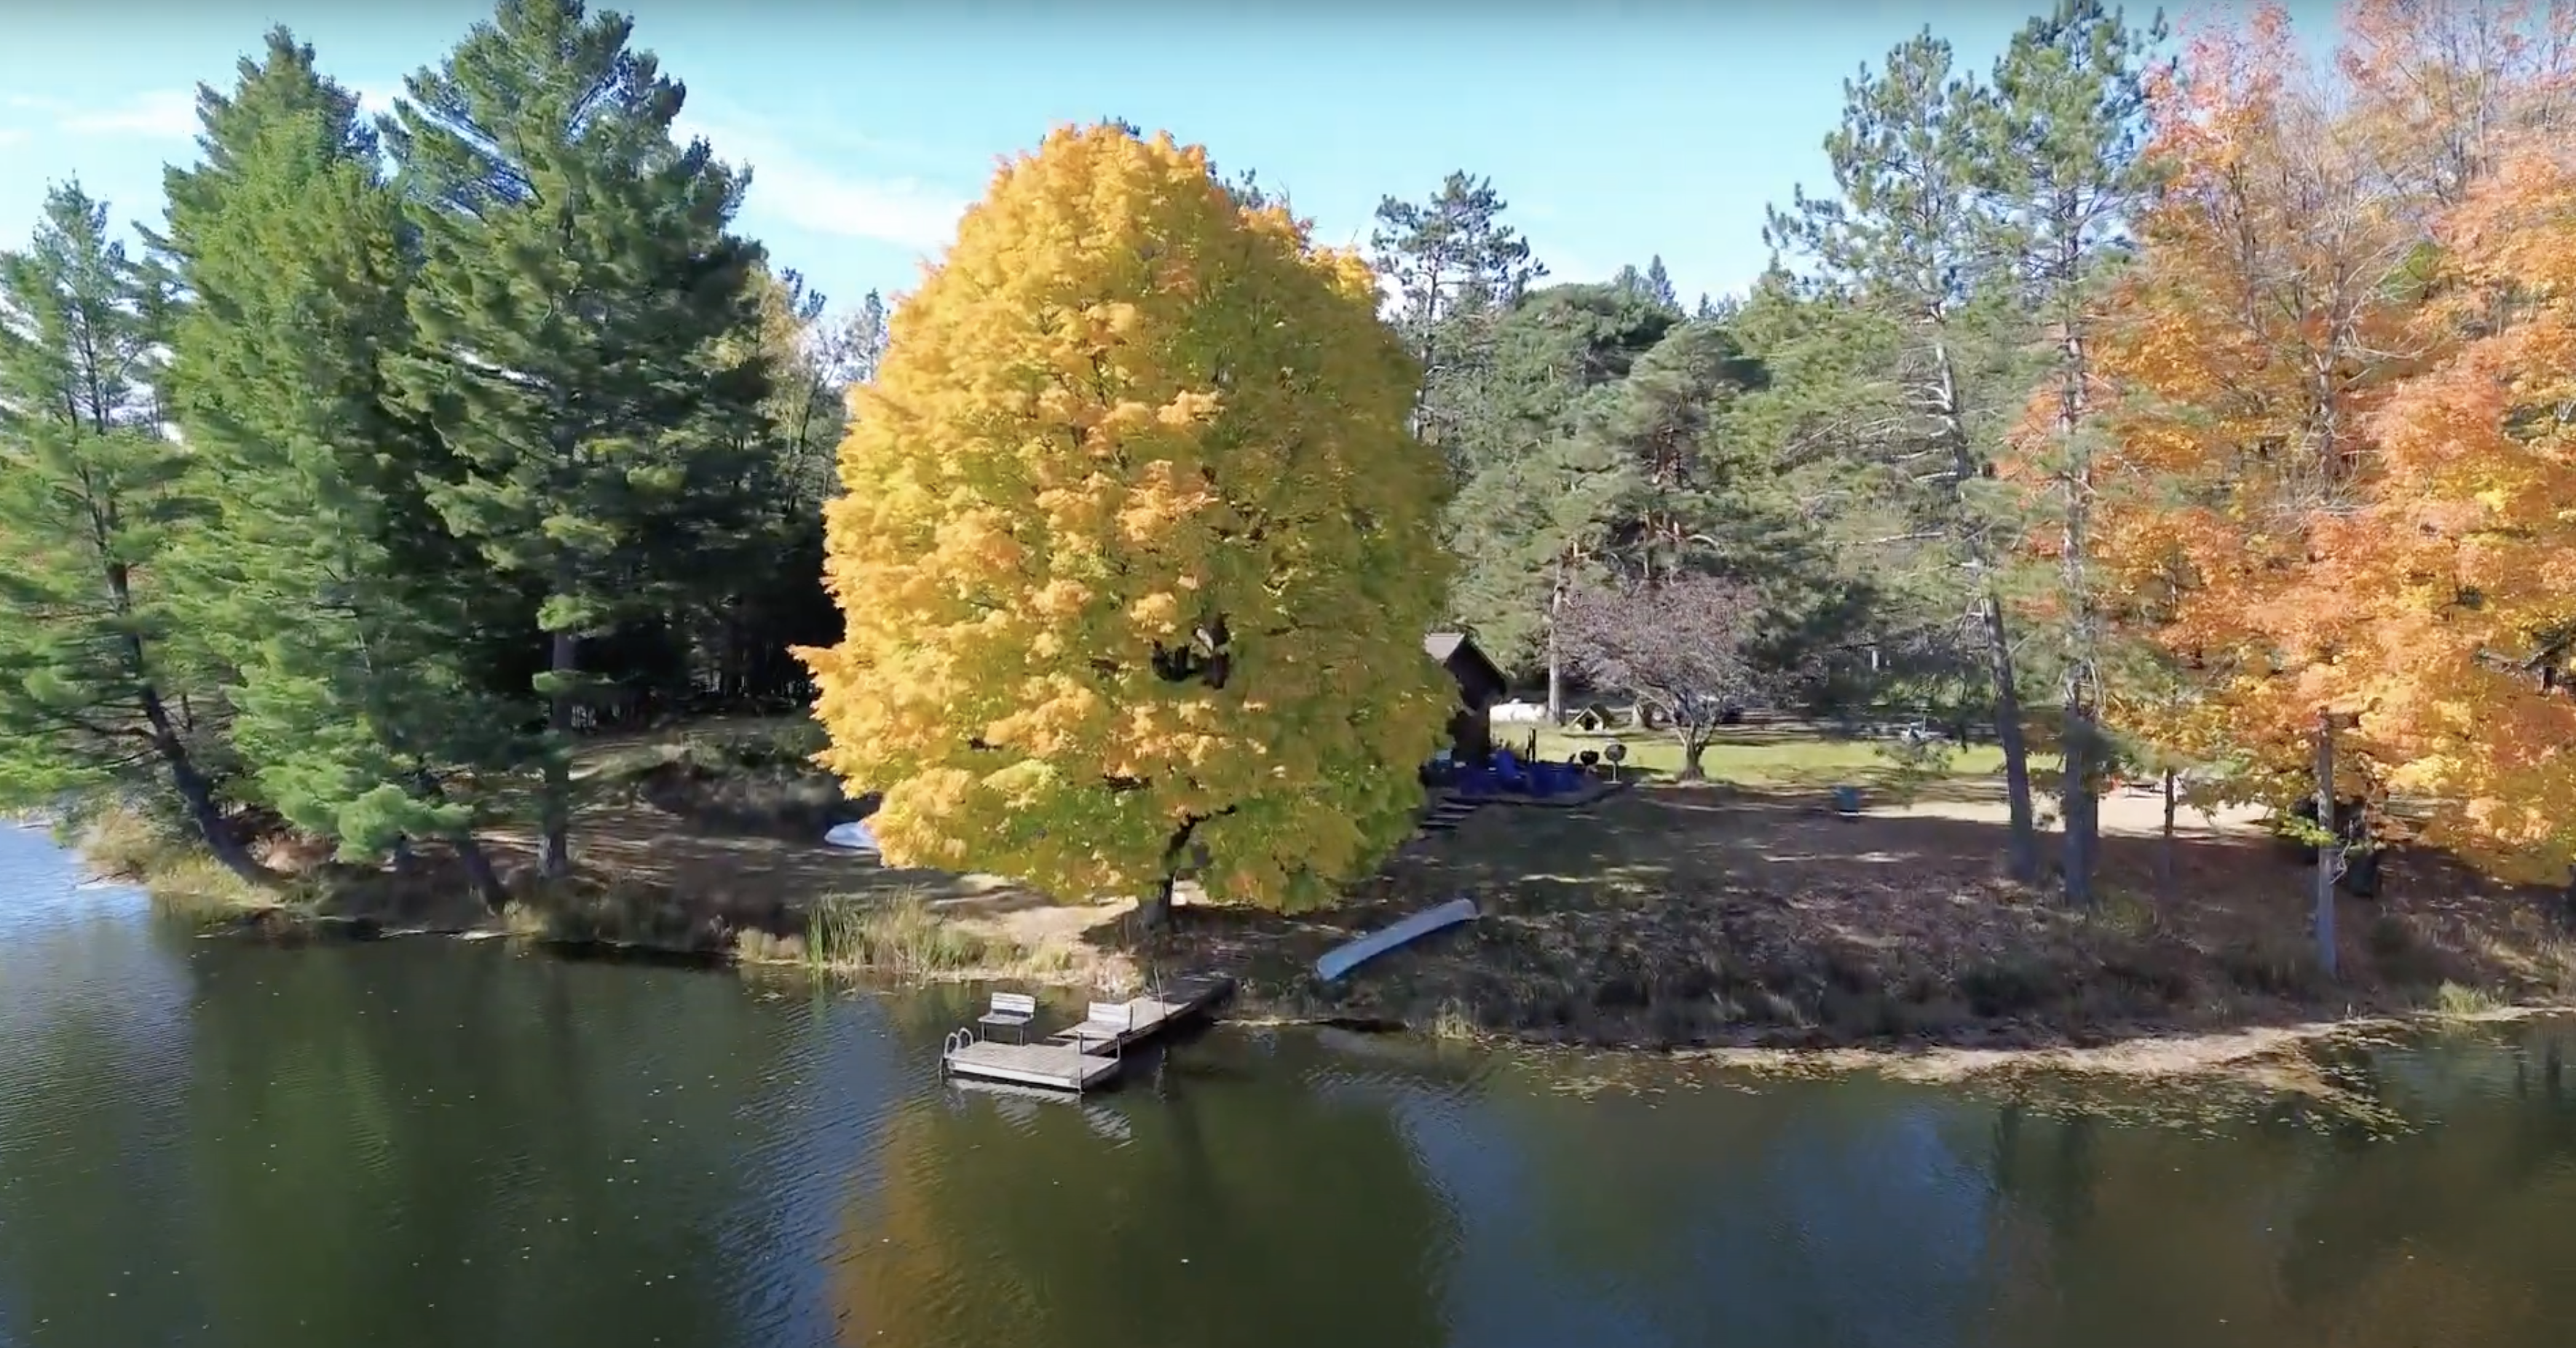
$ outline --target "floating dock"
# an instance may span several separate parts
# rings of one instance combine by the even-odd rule
[[[1200,1018],[1233,991],[1233,978],[1217,974],[1184,977],[1165,987],[1160,997],[1141,997],[1122,1003],[1093,1003],[1086,1020],[1035,1043],[1010,1043],[981,1038],[970,1028],[951,1032],[941,1054],[944,1075],[1078,1093],[1109,1084],[1122,1070],[1126,1053],[1186,1022]]]

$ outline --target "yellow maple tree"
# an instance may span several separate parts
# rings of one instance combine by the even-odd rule
[[[884,791],[872,828],[889,862],[1005,873],[1065,899],[1167,893],[1174,873],[1193,869],[1213,899],[1293,909],[1323,904],[1406,835],[1421,799],[1417,767],[1439,744],[1456,695],[1421,643],[1443,607],[1449,572],[1435,529],[1447,482],[1441,461],[1405,430],[1420,371],[1377,315],[1376,278],[1357,256],[1314,246],[1305,225],[1279,209],[1245,207],[1212,175],[1204,150],[1100,126],[1062,129],[1000,169],[944,259],[896,313],[876,379],[853,394],[854,423],[837,457],[844,494],[827,508],[827,584],[847,618],[841,644],[798,652],[814,672],[830,746],[819,759],[856,789]]]

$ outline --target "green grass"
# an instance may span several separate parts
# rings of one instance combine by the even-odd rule
[[[2495,1012],[2508,1004],[2505,999],[2488,989],[2471,987],[2445,980],[2436,990],[2433,1006],[2436,1013],[2446,1017],[2473,1018]]]
[[[1982,744],[1962,747],[1919,769],[1901,762],[1893,742],[1842,738],[1801,722],[1723,727],[1703,756],[1702,766],[1710,781],[1758,788],[1815,790],[1843,783],[1885,790],[1932,779],[1967,780],[1998,778],[2003,770],[2000,749]],[[1660,776],[1677,776],[1683,763],[1680,740],[1669,733],[1637,730],[1594,734],[1497,723],[1492,730],[1495,746],[1520,750],[1535,729],[1540,758],[1559,761],[1587,749],[1598,750],[1615,741],[1626,745],[1625,769]],[[2033,755],[2032,772],[2054,772],[2058,766],[2053,756]]]

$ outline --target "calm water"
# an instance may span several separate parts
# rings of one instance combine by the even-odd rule
[[[1582,1093],[1554,1066],[1329,1036],[1218,1031],[1181,1048],[1153,1081],[1075,1105],[942,1088],[929,1062],[960,1003],[769,994],[724,974],[562,962],[485,945],[414,941],[296,951],[193,938],[150,920],[128,892],[84,887],[40,836],[0,827],[0,1346],[35,1348],[874,1344],[1062,1348],[1667,1345],[2146,1348],[2559,1348],[2576,1332],[2576,1096],[2557,1068],[2576,1027],[2540,1027],[2354,1056],[2337,1070],[2397,1116],[2372,1127],[2164,1092],[2130,1101],[2155,1122],[2113,1122],[2024,1098],[1858,1082],[1774,1083],[1657,1070],[1636,1090]]]

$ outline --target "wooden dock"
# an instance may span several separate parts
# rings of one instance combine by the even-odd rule
[[[1173,981],[1159,997],[1141,997],[1122,1003],[1093,1003],[1085,1020],[1034,1043],[1010,1043],[981,1038],[970,1028],[952,1032],[942,1050],[942,1073],[961,1077],[1080,1093],[1110,1083],[1121,1071],[1127,1051],[1205,1014],[1233,990],[1233,979],[1224,975],[1197,975]]]

